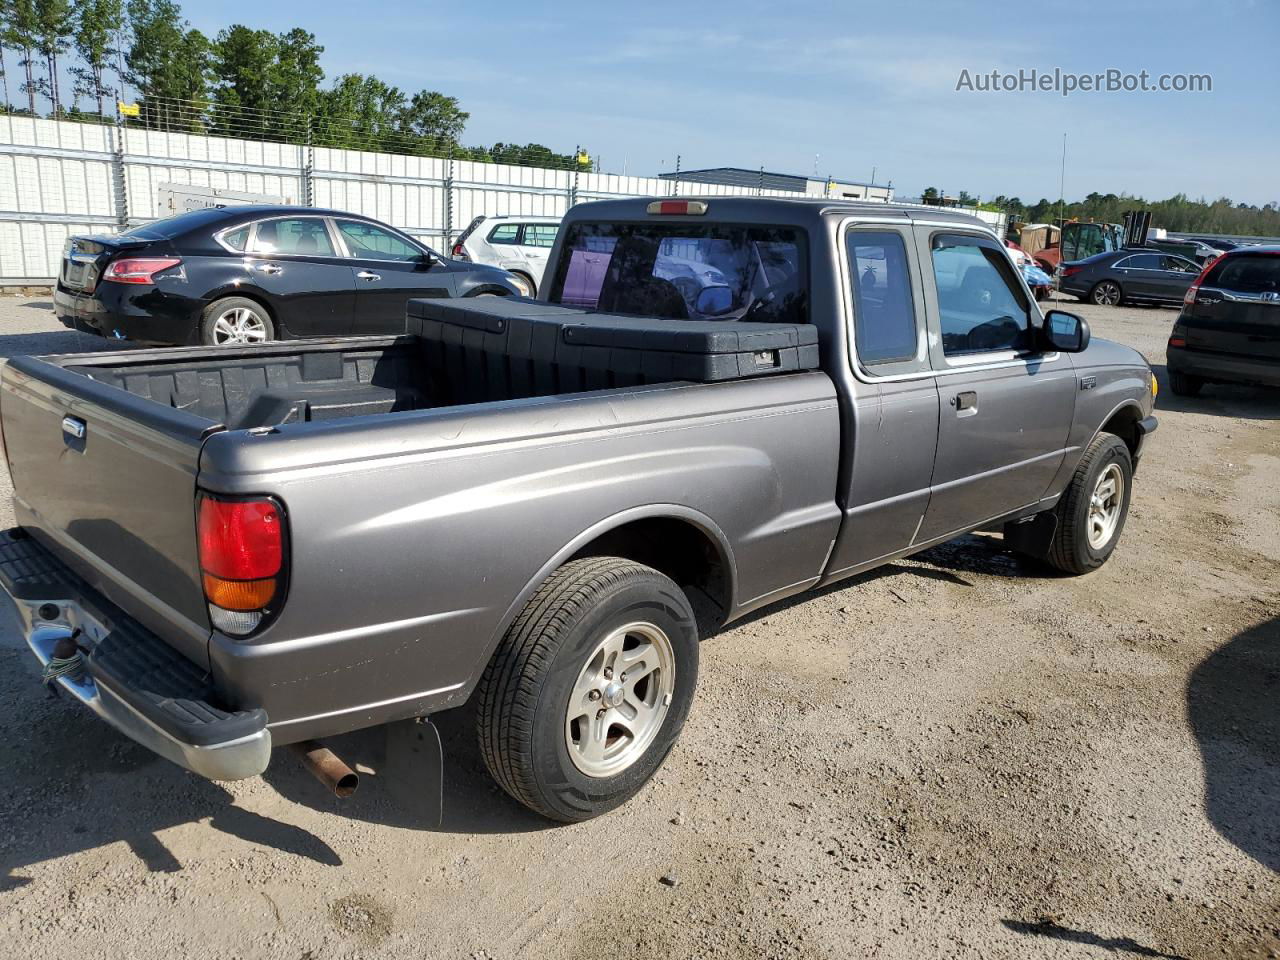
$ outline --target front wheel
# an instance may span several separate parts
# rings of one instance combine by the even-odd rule
[[[693,612],[684,591],[660,572],[623,558],[601,557],[574,561],[558,569],[538,590],[504,636],[478,686],[478,733],[482,758],[495,780],[514,798],[545,817],[566,822],[582,821],[616,808],[640,790],[661,765],[681,731],[695,691],[698,667],[698,636]]]
[[[228,297],[216,301],[208,306],[203,313],[200,328],[201,343],[212,346],[260,343],[276,339],[274,325],[266,310],[258,302],[242,297]]]
[[[1116,306],[1120,304],[1123,298],[1123,292],[1118,283],[1110,280],[1104,280],[1095,285],[1091,291],[1090,298],[1094,304],[1112,306]]]
[[[1114,550],[1125,524],[1131,496],[1133,471],[1131,454],[1124,441],[1113,434],[1101,433],[1090,443],[1057,507],[1057,524],[1045,559],[1060,570],[1077,575],[1096,569],[1106,562]]]

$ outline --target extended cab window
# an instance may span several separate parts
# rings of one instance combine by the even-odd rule
[[[802,229],[728,224],[618,223],[578,222],[563,228],[568,231],[549,294],[549,301],[616,313],[675,319],[708,319],[784,323],[808,323],[808,275],[806,238]]]
[[[944,354],[949,357],[986,352],[1027,350],[1030,344],[1029,304],[1005,254],[993,244],[972,236],[940,234],[934,237],[931,246]]]
[[[854,324],[857,355],[863,364],[875,364],[912,359],[916,355],[918,338],[906,249],[901,235],[895,232],[874,232],[850,231],[847,242],[854,297]]]

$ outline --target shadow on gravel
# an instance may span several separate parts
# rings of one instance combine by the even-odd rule
[[[380,727],[327,739],[324,743],[361,775],[361,785],[354,796],[340,800],[330,795],[303,767],[295,757],[278,750],[263,778],[288,800],[321,812],[369,823],[423,831],[456,834],[499,834],[536,832],[560,826],[519,805],[494,782],[483,765],[475,741],[475,718],[468,706],[433,716],[441,736],[444,756],[443,820],[439,826],[426,820],[421,809],[394,791],[390,781],[397,773],[385,763],[386,734]]]
[[[1091,946],[1115,953],[1128,953],[1139,957],[1158,958],[1162,960],[1189,960],[1181,955],[1167,953],[1141,944],[1129,937],[1104,938],[1092,932],[1068,928],[1049,920],[1030,922],[1005,919],[1002,924],[1014,932],[1032,936],[1041,936],[1065,942]]]
[[[0,359],[20,355],[41,356],[55,354],[98,352],[130,348],[139,346],[129,341],[111,340],[94,335],[68,329],[63,330],[20,333],[9,333],[0,335]]]
[[[1197,397],[1183,397],[1174,395],[1169,385],[1167,369],[1163,363],[1151,366],[1160,386],[1155,413],[1157,417],[1164,411],[1259,420],[1280,420],[1280,389],[1267,387],[1230,384],[1206,384]]]
[[[1280,873],[1280,616],[1243,631],[1206,658],[1194,671],[1187,688],[1188,719],[1199,745],[1204,767],[1206,816],[1224,838],[1268,868]]]

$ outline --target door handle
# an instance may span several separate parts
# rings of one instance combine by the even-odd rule
[[[977,406],[977,395],[975,391],[966,391],[954,395],[951,399],[951,405],[955,407],[958,411],[975,410]]]
[[[261,264],[256,267],[258,271],[265,274],[274,276],[283,273],[282,268],[278,265],[271,263]]]
[[[357,278],[372,282],[374,281],[378,281],[382,278],[379,274],[367,271],[361,271],[356,274]]]

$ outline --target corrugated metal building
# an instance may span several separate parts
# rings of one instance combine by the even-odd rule
[[[884,185],[832,178],[821,178],[732,167],[718,167],[659,174],[660,179],[685,183],[718,184],[745,190],[759,189],[790,192],[811,196],[890,202],[894,199],[892,184]]]

